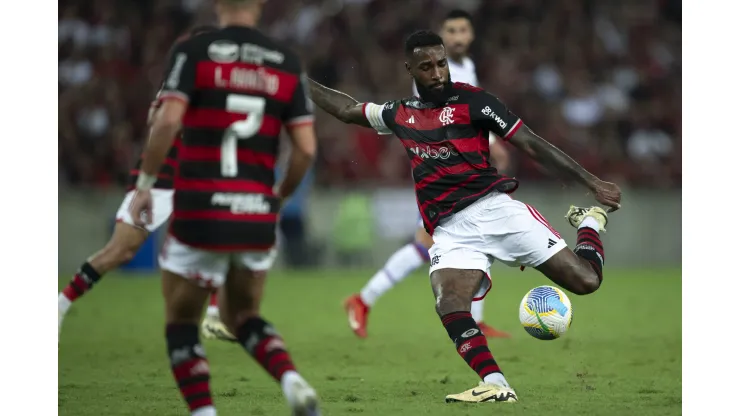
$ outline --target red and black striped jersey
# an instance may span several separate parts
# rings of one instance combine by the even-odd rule
[[[518,181],[500,174],[489,162],[489,131],[506,140],[513,136],[522,123],[499,99],[484,90],[467,84],[455,83],[450,97],[443,106],[422,102],[417,98],[390,101],[381,106],[370,103],[364,104],[364,112],[370,124],[381,134],[395,134],[404,146],[411,162],[418,206],[426,229],[430,234],[442,219],[463,209],[493,190],[508,193],[513,192],[518,186]]]
[[[160,170],[157,176],[157,180],[152,188],[159,189],[173,189],[174,185],[174,181],[177,171],[177,156],[180,143],[179,137],[174,140],[173,145],[169,151],[167,157]],[[131,190],[135,189],[141,167],[143,154],[141,155],[134,167],[129,173],[128,188],[126,189]]]
[[[181,142],[177,157],[178,166],[171,231],[176,238],[188,245],[211,250],[235,251],[270,249],[274,244],[279,201],[273,192],[275,164],[278,152],[279,136],[283,125],[292,126],[313,122],[311,103],[307,97],[305,79],[298,56],[253,28],[231,26],[191,37],[177,44],[172,52],[160,99],[178,99],[186,102],[188,107],[183,119]]]

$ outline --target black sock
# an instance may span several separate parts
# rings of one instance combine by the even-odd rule
[[[295,367],[282,339],[271,325],[260,317],[254,317],[249,319],[238,328],[236,335],[240,343],[271,376],[279,382],[286,371],[295,371]]]
[[[66,298],[73,302],[88,291],[100,280],[101,276],[88,262],[83,263],[83,264],[67,286],[62,292]]]
[[[442,317],[442,322],[445,327],[451,340],[455,343],[458,354],[462,357],[473,370],[477,372],[480,378],[483,379],[488,375],[496,372],[503,373],[493,357],[488,347],[486,338],[482,333],[469,312],[453,312]]]
[[[210,372],[204,349],[200,343],[198,330],[198,326],[194,324],[167,324],[166,329],[166,340],[173,374],[183,397],[187,403],[191,412],[204,407],[213,406],[212,398],[209,384],[210,380]]]
[[[604,248],[597,231],[589,227],[583,227],[578,229],[577,243],[573,253],[587,260],[598,276],[600,283],[603,279],[602,271],[604,263]]]

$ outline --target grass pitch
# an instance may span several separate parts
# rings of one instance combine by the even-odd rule
[[[681,269],[617,271],[605,268],[606,281],[597,293],[584,297],[570,296],[575,311],[572,329],[561,339],[541,342],[527,335],[518,322],[518,304],[529,288],[550,282],[533,270],[494,269],[494,286],[486,299],[486,321],[512,333],[514,338],[489,340],[490,348],[522,402],[516,404],[445,404],[444,395],[465,390],[477,384],[477,377],[457,354],[434,311],[434,302],[425,272],[416,273],[379,301],[370,316],[369,339],[359,341],[350,331],[340,304],[346,295],[360,290],[371,271],[275,272],[270,277],[263,313],[282,333],[301,373],[313,384],[322,398],[324,415],[402,415],[406,416],[546,414],[575,415],[681,415]],[[187,411],[169,371],[164,341],[163,308],[158,278],[107,277],[73,307],[65,321],[59,351],[59,415],[187,415]],[[238,346],[217,341],[204,341],[212,369],[212,388],[219,415],[251,415],[268,416],[289,414],[278,386]],[[60,289],[69,280],[59,279]]]

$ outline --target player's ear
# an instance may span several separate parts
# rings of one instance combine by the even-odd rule
[[[411,67],[409,63],[407,62],[404,63],[408,74],[413,77],[413,75],[411,73]]]

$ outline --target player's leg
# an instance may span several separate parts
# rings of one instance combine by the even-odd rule
[[[201,343],[198,328],[203,312],[204,305],[213,288],[221,286],[225,280],[228,267],[229,258],[227,254],[209,252],[191,247],[181,243],[169,235],[162,248],[159,260],[163,274],[162,283],[166,314],[166,341],[173,375],[180,391],[189,408],[192,415],[205,416],[216,416],[210,388],[210,372],[204,348]]]
[[[448,219],[436,228],[434,238],[435,243],[430,250],[432,261],[430,268],[430,279],[436,302],[436,310],[444,326],[458,353],[472,370],[476,372],[482,381],[482,385],[458,394],[447,396],[447,402],[460,401],[472,402],[493,401],[517,401],[516,395],[507,383],[499,366],[488,347],[487,340],[470,313],[472,300],[482,300],[491,288],[491,281],[486,272],[491,268],[491,257],[484,252],[486,247],[475,220],[480,208],[474,204]]]
[[[131,260],[148,237],[150,232],[155,230],[167,220],[172,210],[172,190],[153,190],[154,205],[153,220],[146,230],[135,226],[128,212],[128,207],[133,197],[133,191],[128,193],[124,199],[116,216],[117,222],[110,240],[104,247],[81,265],[78,271],[67,286],[63,289],[58,298],[58,319],[60,332],[64,316],[75,301],[92,289],[97,282],[107,273],[117,268],[121,265]]]
[[[236,337],[230,332],[221,320],[220,316],[218,296],[218,292],[214,291],[209,298],[209,304],[206,310],[206,314],[201,324],[201,330],[202,334],[205,339],[217,339],[227,341],[235,341]],[[228,273],[232,273],[231,269]]]
[[[415,241],[402,247],[392,254],[383,267],[368,281],[359,294],[354,294],[347,299],[344,304],[350,326],[357,336],[363,338],[367,336],[367,317],[370,309],[378,299],[422,265],[428,264],[429,258],[428,250],[433,245],[433,240],[426,232],[423,227],[416,230]]]
[[[479,226],[486,230],[487,253],[508,265],[519,265],[536,268],[551,280],[565,289],[575,294],[584,295],[595,291],[600,287],[604,252],[598,231],[603,230],[607,219],[606,214],[601,208],[571,208],[567,216],[573,226],[579,227],[577,244],[574,251],[569,250],[560,235],[533,206],[502,196],[489,200],[490,211],[486,217],[477,218]]]
[[[430,278],[436,302],[436,310],[444,326],[458,353],[473,371],[475,371],[482,381],[478,386],[458,394],[453,394],[446,397],[446,402],[478,402],[489,401],[512,402],[517,400],[516,395],[509,385],[488,346],[487,339],[471,315],[470,306],[475,295],[482,295],[483,288],[491,285],[483,270],[442,268],[432,272]],[[448,252],[447,256],[455,256],[460,259],[465,258],[465,253]]]
[[[607,213],[599,207],[585,208],[571,207],[566,217],[577,230],[577,242],[574,250],[563,249],[536,268],[554,282],[575,294],[582,295],[593,293],[599,288],[603,279],[604,249],[599,232],[604,232],[607,221]]]
[[[206,315],[208,316],[212,316],[218,318],[219,316],[218,291],[213,291],[210,297],[209,298],[209,303],[206,311]]]
[[[192,415],[205,416],[215,416],[216,412],[213,402],[210,387],[210,371],[205,351],[199,339],[198,326],[203,310],[203,306],[210,291],[174,273],[164,270],[162,277],[162,288],[165,301],[166,319],[166,343],[172,372],[182,395]]]
[[[73,302],[92,289],[102,276],[115,269],[122,264],[132,259],[135,254],[148,236],[148,231],[123,223],[116,223],[112,237],[106,245],[82,264],[77,272],[70,282],[62,291],[59,296],[59,311],[64,314]]]
[[[274,261],[275,253],[246,253],[238,256],[227,278],[226,283],[219,293],[219,300],[222,320],[226,326],[237,338],[242,347],[279,383],[288,402],[296,415],[318,415],[318,398],[316,393],[297,371],[292,359],[288,352],[284,341],[273,326],[261,316],[260,308],[263,297],[267,271]]]
[[[117,223],[112,236],[108,243],[99,251],[82,264],[67,286],[61,291],[58,297],[58,326],[60,334],[63,320],[73,302],[92,289],[99,280],[107,273],[115,269],[125,262],[130,261],[148,236],[148,231],[123,223]]]

